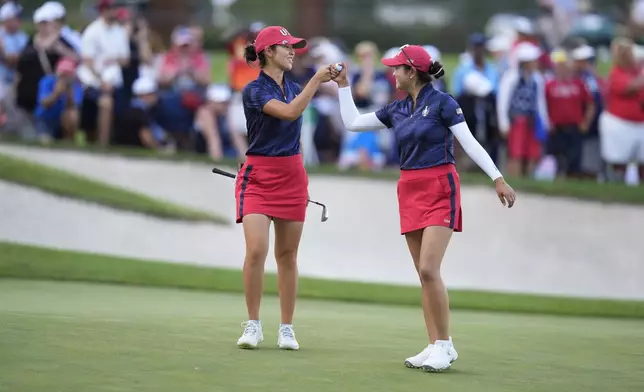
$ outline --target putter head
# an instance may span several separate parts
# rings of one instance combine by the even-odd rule
[[[321,222],[326,222],[328,219],[328,210],[326,206],[324,205],[322,205],[322,211]]]
[[[308,203],[312,203],[322,207],[322,211],[321,222],[326,222],[328,219],[328,211],[327,206],[319,202],[314,201],[310,199],[307,200],[307,206],[308,204]]]

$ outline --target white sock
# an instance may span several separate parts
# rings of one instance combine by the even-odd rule
[[[292,324],[282,324],[281,322],[280,327],[280,329],[284,327],[288,327],[292,328]]]

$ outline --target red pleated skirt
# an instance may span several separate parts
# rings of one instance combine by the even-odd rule
[[[404,234],[431,226],[442,226],[451,228],[458,232],[462,232],[462,223],[460,179],[455,167],[452,163],[424,169],[412,170],[401,170],[397,188],[399,207],[401,234]]]
[[[248,156],[245,162],[238,172],[235,189],[237,217],[236,222],[241,223],[244,216],[251,214],[260,214],[275,218],[300,222],[304,222],[305,218],[308,196],[308,177],[304,167],[302,158],[299,154],[294,156],[280,157]]]

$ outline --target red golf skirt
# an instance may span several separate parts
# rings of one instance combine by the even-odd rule
[[[401,230],[401,235],[431,226],[442,226],[451,228],[458,232],[462,231],[461,197],[459,176],[453,163],[439,166],[416,170],[401,170],[397,188]]]
[[[508,153],[509,157],[513,159],[528,160],[536,161],[540,159],[542,153],[541,142],[538,140],[534,130],[533,120],[532,120],[525,116],[521,116],[516,118],[512,121],[508,135],[507,143]]]
[[[301,155],[284,157],[247,156],[246,161],[238,172],[235,188],[237,216],[236,222],[241,224],[243,216],[251,214],[260,214],[275,218],[300,222],[304,222],[305,218],[308,196],[308,177],[304,168]]]

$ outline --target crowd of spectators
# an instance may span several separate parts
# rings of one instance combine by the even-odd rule
[[[203,29],[197,25],[177,26],[172,34],[170,48],[165,48],[141,15],[110,0],[97,0],[98,17],[79,32],[66,25],[66,10],[59,2],[47,1],[32,14],[35,31],[30,37],[21,28],[22,8],[14,2],[5,2],[0,9],[0,68],[1,130],[48,143],[55,139],[79,140],[79,129],[87,141],[103,146],[114,145],[138,146],[166,153],[183,150],[208,154],[215,161],[229,156],[243,161],[247,144],[241,90],[260,73],[259,68],[244,62],[244,48],[264,25],[256,22],[229,38],[227,46],[227,83],[212,83],[211,57],[203,49]],[[576,177],[623,181],[629,164],[639,165],[639,178],[644,178],[644,76],[639,48],[626,38],[617,38],[611,47],[612,69],[605,79],[598,74],[595,49],[581,41],[571,47],[550,47],[528,19],[513,24],[513,35],[488,37],[481,33],[473,33],[455,68],[433,87],[451,93],[460,104],[472,132],[499,165],[512,175],[547,179]],[[306,165],[335,164],[341,169],[379,170],[397,164],[397,151],[390,131],[351,133],[344,129],[339,112],[336,83],[324,83],[303,115],[302,148]],[[326,37],[310,37],[307,49],[299,52],[288,77],[304,85],[320,66],[340,61],[348,62],[357,107],[364,112],[376,110],[392,100],[401,98],[390,72],[380,66],[379,58],[396,54],[398,47],[382,52],[374,42],[362,41],[352,51]],[[458,145],[454,151],[461,170],[475,169]],[[441,60],[441,53],[435,46],[424,46],[435,60]]]

